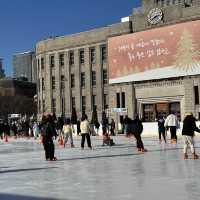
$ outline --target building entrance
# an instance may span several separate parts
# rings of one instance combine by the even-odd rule
[[[174,113],[177,115],[178,119],[180,119],[180,102],[173,102],[169,103],[161,103],[147,104],[143,104],[143,120],[146,122],[151,122],[155,121],[156,118],[162,117],[166,118],[169,114],[173,112]]]

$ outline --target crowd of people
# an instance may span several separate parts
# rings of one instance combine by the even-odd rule
[[[85,144],[85,139],[87,142],[88,148],[92,150],[91,137],[94,131],[94,126],[98,132],[100,124],[96,122],[92,125],[88,120],[88,116],[84,113],[83,113],[80,121],[71,117],[72,118],[59,117],[57,118],[55,114],[49,114],[43,116],[41,121],[39,122],[27,118],[13,121],[0,121],[0,135],[1,139],[11,135],[11,132],[15,138],[20,137],[34,137],[36,140],[39,136],[44,147],[46,160],[57,160],[54,154],[55,150],[54,141],[57,137],[59,142],[65,148],[69,140],[71,148],[75,147],[73,139],[73,134],[75,131],[75,123],[77,135],[81,135],[81,148],[83,151]],[[200,132],[200,129],[196,125],[196,120],[192,113],[186,113],[183,122],[183,126],[182,131],[184,147],[183,149],[184,159],[188,159],[187,150],[189,145],[190,146],[193,159],[198,159],[198,155],[196,153],[194,143],[194,132]],[[159,142],[162,143],[162,138],[165,143],[167,143],[166,134],[168,130],[171,134],[171,143],[176,145],[177,141],[177,130],[180,126],[179,121],[177,117],[173,112],[165,119],[164,117],[160,117],[156,120],[158,124],[158,128]],[[123,121],[123,126],[124,134],[128,137],[134,136],[136,142],[138,151],[143,152],[147,152],[147,148],[145,150],[141,135],[143,131],[143,124],[138,115],[133,119],[127,116],[126,115]],[[115,122],[112,118],[110,124],[105,112],[104,114],[103,112],[101,124],[103,137],[102,141],[102,146],[106,145],[111,146],[116,145],[112,137],[115,136]]]

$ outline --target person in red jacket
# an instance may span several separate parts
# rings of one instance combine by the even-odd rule
[[[194,142],[194,132],[200,132],[200,130],[196,125],[196,120],[193,115],[192,113],[186,113],[185,116],[185,118],[183,122],[183,127],[182,131],[184,146],[184,159],[188,159],[187,149],[189,144],[190,146],[190,147],[192,155],[192,159],[198,159],[198,156],[195,151]]]

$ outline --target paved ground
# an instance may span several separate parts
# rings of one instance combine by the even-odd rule
[[[80,138],[75,140],[76,148],[72,149],[68,147],[64,149],[57,147],[56,156],[60,159],[55,162],[45,161],[42,146],[35,141],[22,139],[9,141],[7,144],[0,142],[0,198],[2,200],[101,200],[147,200],[167,199],[180,200],[200,200],[200,160],[182,160],[182,145],[180,140],[177,145],[165,144],[159,144],[156,138],[145,138],[144,143],[149,152],[142,154],[137,152],[135,146],[135,141],[126,138],[122,136],[118,136],[114,138],[117,144],[115,147],[101,147],[101,140],[96,137],[92,137],[92,141],[94,150],[85,149],[84,151],[80,150]],[[196,137],[196,141],[197,151],[200,151],[200,138]]]

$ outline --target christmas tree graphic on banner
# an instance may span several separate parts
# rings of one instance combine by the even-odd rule
[[[187,30],[185,28],[181,36],[180,40],[177,45],[177,53],[175,57],[176,61],[175,62],[175,67],[180,70],[186,71],[186,72],[190,71],[194,71],[198,66],[199,68],[198,59],[200,54],[198,50],[196,50],[196,46],[194,42],[192,34]]]

